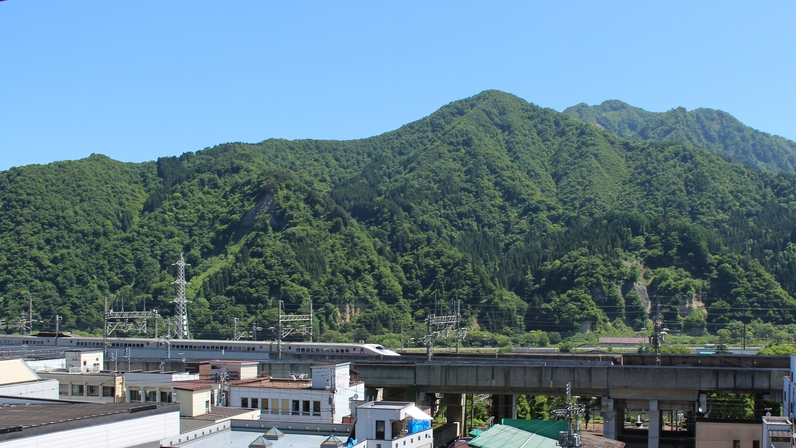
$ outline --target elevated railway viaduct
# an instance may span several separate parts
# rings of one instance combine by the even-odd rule
[[[760,356],[673,355],[661,357],[659,367],[652,355],[569,357],[559,357],[510,358],[436,357],[429,361],[425,359],[355,363],[354,368],[368,387],[383,388],[390,397],[408,389],[415,389],[419,398],[444,394],[443,402],[448,408],[448,421],[465,422],[463,394],[489,394],[498,396],[498,418],[514,417],[514,396],[521,394],[538,395],[560,395],[565,393],[567,383],[571,384],[573,395],[599,397],[605,438],[620,439],[623,433],[625,409],[643,410],[649,418],[648,447],[659,448],[662,412],[707,413],[709,409],[697,409],[707,393],[747,393],[755,397],[757,418],[765,414],[763,402],[782,402],[783,377],[790,375],[788,357]]]

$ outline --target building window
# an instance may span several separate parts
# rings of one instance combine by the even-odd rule
[[[259,399],[257,398],[251,398],[251,408],[253,408],[255,409],[259,407]]]
[[[84,386],[82,385],[75,384],[71,385],[71,395],[76,395],[83,396],[84,394]]]
[[[740,440],[733,440],[733,443],[732,448],[741,448],[741,445]]]
[[[288,399],[282,399],[281,402],[281,411],[280,413],[284,415],[289,415],[290,411],[290,400]]]
[[[157,391],[147,391],[146,394],[146,401],[149,402],[156,402],[157,400]]]
[[[377,420],[375,423],[375,438],[379,440],[384,440],[385,438],[385,421],[381,420]]]
[[[103,386],[102,389],[102,396],[105,397],[111,397],[115,396],[115,387],[113,386]]]
[[[173,401],[172,400],[171,393],[167,391],[161,391],[160,394],[160,401],[169,403]]]
[[[131,389],[129,394],[130,398],[130,402],[140,402],[141,400],[141,391],[137,389]]]
[[[300,415],[299,406],[300,408],[300,401],[298,400],[292,400],[292,411],[291,415]]]
[[[752,448],[760,448],[760,441],[758,440],[753,440],[752,444]]]
[[[93,385],[88,385],[87,388],[87,395],[90,396],[99,396],[99,386]]]
[[[279,399],[274,399],[271,399],[271,414],[279,414]]]
[[[304,400],[302,403],[302,415],[310,415],[310,401],[308,400]]]
[[[261,401],[262,410],[264,411],[268,411],[269,407],[269,400],[266,398],[262,398]]]
[[[313,416],[319,417],[321,412],[321,408],[320,401],[313,401]]]
[[[249,405],[248,398],[249,397],[241,397],[241,407],[246,408],[248,408],[248,403]]]
[[[59,394],[62,395],[68,395],[69,393],[69,384],[66,384],[63,383],[59,384]]]

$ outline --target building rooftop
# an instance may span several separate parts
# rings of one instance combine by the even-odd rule
[[[384,401],[371,401],[357,406],[358,409],[385,409],[400,410],[408,407],[413,405],[413,403],[402,402]]]
[[[26,382],[33,382],[41,380],[34,370],[27,365],[23,359],[12,359],[0,361],[0,385],[7,385]]]
[[[191,418],[195,420],[199,420],[218,421],[223,419],[227,419],[257,410],[252,408],[229,407],[215,406],[211,407],[212,412],[192,417]]]
[[[558,445],[557,440],[546,437],[533,433],[528,432],[514,427],[497,424],[491,427],[485,432],[469,442],[469,445],[479,448],[556,448]]]
[[[179,412],[179,404],[156,404],[143,405],[136,403],[72,403],[62,402],[58,404],[6,405],[0,407],[0,441],[88,426],[171,412]]]
[[[213,388],[213,386],[206,384],[190,383],[192,384],[180,384],[172,387],[175,389],[193,391],[204,390],[208,390]]]
[[[268,388],[281,389],[309,389],[312,385],[312,380],[310,379],[303,380],[295,379],[289,379],[265,377],[254,379],[230,381],[229,385],[236,387]]]
[[[246,360],[230,360],[208,359],[192,359],[187,361],[186,360],[186,364],[197,364],[214,363],[225,364],[229,365],[238,364],[242,365],[245,364],[251,364],[258,365],[259,363],[258,361]]]
[[[232,430],[227,430],[215,433],[211,436],[197,439],[172,446],[180,447],[203,448],[229,447],[230,448],[246,448],[254,441],[265,433],[263,432]],[[273,443],[272,448],[320,448],[322,443],[329,437],[329,434],[323,435],[309,435],[287,434],[279,439],[274,439],[268,440]]]

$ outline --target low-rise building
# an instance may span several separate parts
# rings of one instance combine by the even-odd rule
[[[431,416],[411,403],[399,402],[374,401],[362,404],[356,407],[356,420],[355,431],[358,442],[354,444],[352,448],[431,448],[433,444],[433,431],[431,427]]]
[[[57,380],[43,378],[26,364],[24,360],[20,359],[0,360],[0,396],[9,397],[25,397],[49,399],[58,399],[58,393],[59,389]]]
[[[133,405],[125,403],[53,403],[48,400],[32,400],[27,405],[3,406],[0,412],[0,448],[23,447],[27,448],[48,447],[71,448],[100,447],[118,448],[148,446],[158,446],[161,439],[179,435],[179,406],[175,404],[155,405]]]
[[[793,375],[796,373],[796,355],[790,355],[790,361],[789,374],[783,378],[782,413],[783,415],[788,417],[792,421],[796,421],[796,376]]]
[[[311,379],[298,374],[286,379],[264,378],[249,380],[234,381],[229,383],[229,404],[233,406],[262,409],[261,420],[330,423],[338,423],[351,414],[351,402],[365,396],[364,384],[350,371],[350,363],[330,363],[311,367]]]
[[[126,401],[131,403],[138,402],[156,402],[169,403],[174,401],[174,387],[186,381],[199,380],[199,375],[195,374],[168,372],[125,372],[123,375]]]
[[[181,433],[212,424],[216,424],[233,419],[240,420],[259,420],[261,413],[260,409],[252,409],[232,407],[214,406],[213,400],[214,385],[189,382],[174,386],[177,401],[180,403],[180,429]]]
[[[81,372],[79,373],[98,372],[103,370],[104,362],[104,354],[102,350],[86,349],[88,350],[71,349],[64,352],[66,368],[69,371],[74,373]]]
[[[258,361],[229,360],[193,360],[191,361],[186,361],[186,369],[191,373],[198,373],[201,379],[224,380],[224,381],[243,380],[258,378]]]
[[[796,440],[794,440],[794,431],[792,421],[787,417],[766,415],[763,419],[763,430],[762,437],[763,447],[784,448],[790,448],[796,445]]]

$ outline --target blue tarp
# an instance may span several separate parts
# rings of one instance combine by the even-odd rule
[[[412,434],[429,429],[431,426],[431,420],[408,419],[407,422],[407,430],[408,434]]]

